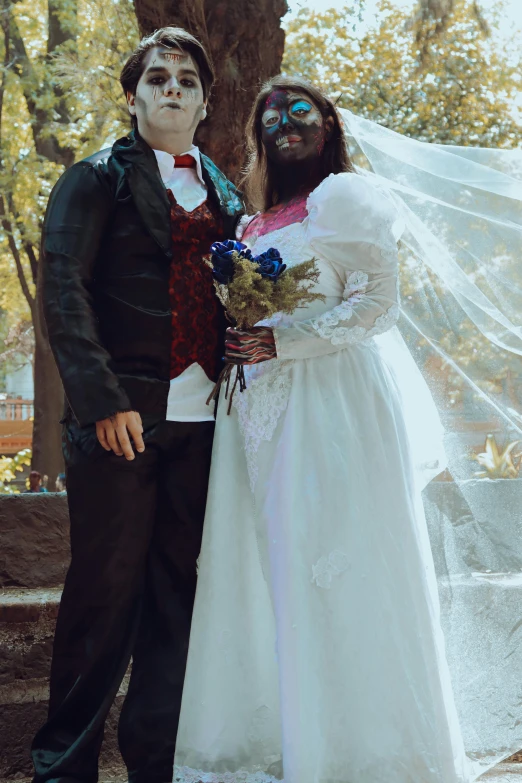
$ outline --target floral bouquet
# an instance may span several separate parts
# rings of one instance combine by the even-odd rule
[[[240,242],[228,240],[214,243],[211,248],[211,255],[207,262],[212,268],[217,295],[224,307],[228,320],[239,329],[250,329],[258,323],[280,312],[290,314],[303,305],[318,299],[324,299],[323,295],[310,291],[312,285],[318,281],[319,273],[315,258],[289,268],[284,264],[279,251],[274,247],[254,257],[250,250]],[[236,368],[236,376],[232,386],[228,410],[230,414],[233,395],[238,384],[241,392],[245,390],[246,384],[243,365],[227,361],[209,398],[207,404],[218,397],[221,386],[226,383],[225,399],[228,399],[233,368]]]

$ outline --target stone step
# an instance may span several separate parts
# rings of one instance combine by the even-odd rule
[[[35,589],[8,588],[0,591],[0,704],[10,703],[7,695],[2,696],[6,688],[12,689],[14,682],[34,681],[47,678],[49,674],[54,630],[61,592],[61,588]]]
[[[33,736],[46,719],[48,695],[48,685],[54,629],[61,593],[61,587],[39,589],[11,587],[0,591],[0,781],[19,781],[31,773],[30,747]],[[100,764],[102,771],[102,779],[114,781],[126,780],[117,744],[117,721],[128,683],[128,674],[121,687],[108,719]]]
[[[37,623],[43,620],[56,620],[57,613],[62,591],[61,587],[49,588],[12,588],[0,589],[0,623],[8,624],[27,623]]]
[[[22,694],[22,700],[3,705],[0,708],[0,780],[12,783],[30,775],[32,771],[30,752],[31,743],[36,732],[45,721],[47,712],[47,681],[28,684],[29,690]],[[115,701],[107,720],[105,730],[105,736],[100,759],[101,780],[112,775],[116,779],[125,778],[124,767],[117,744],[117,728],[119,715],[124,697],[121,693]],[[37,696],[35,702],[30,699]],[[27,701],[23,700],[27,695]]]

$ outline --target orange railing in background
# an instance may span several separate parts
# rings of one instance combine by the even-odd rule
[[[0,455],[11,456],[24,449],[32,447],[34,404],[33,400],[25,399],[20,395],[14,396],[0,393]]]
[[[32,419],[34,415],[34,409],[33,400],[23,399],[21,395],[16,397],[4,395],[0,395],[0,420],[25,420]]]

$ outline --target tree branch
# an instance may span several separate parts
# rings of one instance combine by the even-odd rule
[[[9,212],[14,217],[14,222],[20,234],[21,238],[22,246],[28,258],[31,268],[32,281],[36,285],[38,270],[38,262],[33,244],[30,240],[26,238],[24,228],[25,230],[24,222],[16,206],[13,193],[11,191],[7,193],[7,204]]]
[[[77,31],[77,4],[68,3],[68,16],[64,15],[63,0],[48,0],[48,26],[47,59],[49,65],[57,51],[66,44],[72,42],[76,45]],[[58,117],[58,122],[62,124],[70,124],[70,117],[62,88],[56,79],[52,79],[52,87],[56,100],[55,111]]]
[[[415,35],[420,48],[418,60],[421,69],[427,64],[432,46],[446,31],[456,8],[455,0],[418,0],[418,5],[410,21],[410,27],[416,30]],[[473,0],[473,11],[482,34],[487,36],[490,32],[489,26],[484,16],[479,0]]]
[[[12,224],[7,214],[5,207],[4,195],[0,194],[0,218],[3,229],[7,237],[10,250],[14,260],[19,281],[23,292],[31,312],[33,319],[35,314],[35,299],[30,292],[29,288],[23,267],[21,256],[15,241]]]
[[[24,250],[28,258],[30,264],[33,283],[36,285],[37,281],[38,269],[38,260],[35,253],[34,246],[28,241],[24,241],[23,246]]]
[[[0,192],[0,219],[3,229],[6,234],[8,240],[8,244],[15,263],[20,284],[24,295],[26,299],[31,312],[31,316],[34,317],[35,311],[35,299],[30,292],[20,255],[14,236],[12,225],[6,210],[4,196]],[[5,15],[2,19],[2,24],[5,40],[4,62],[0,82],[0,172],[4,171],[2,140],[3,112],[6,82],[7,74],[13,63],[11,60],[11,47],[10,26],[8,18]],[[13,197],[8,196],[8,200]]]
[[[1,0],[0,8],[4,18],[4,36],[9,36],[14,62],[13,68],[21,80],[22,88],[27,107],[32,119],[32,131],[36,152],[51,161],[69,167],[74,161],[74,151],[68,147],[62,147],[54,135],[47,132],[49,124],[53,122],[55,111],[59,121],[68,122],[65,111],[64,106],[60,104],[50,109],[39,108],[38,101],[50,87],[48,83],[41,84],[28,55],[25,45],[12,11],[12,3],[8,0]]]

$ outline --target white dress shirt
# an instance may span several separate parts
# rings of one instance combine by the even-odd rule
[[[179,376],[171,380],[167,406],[166,420],[190,422],[214,420],[214,405],[207,406],[206,401],[214,386],[199,363],[193,363]],[[196,162],[196,168],[176,168],[174,158],[171,154],[160,150],[154,150],[162,180],[166,188],[171,190],[178,204],[188,212],[193,211],[207,199],[207,188],[203,179],[200,152],[195,145],[184,154],[192,155]]]

